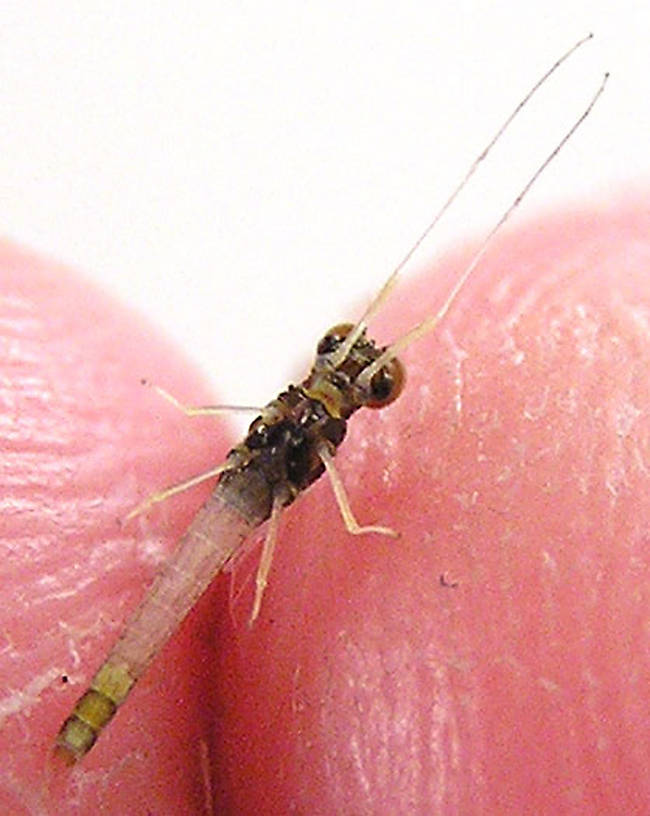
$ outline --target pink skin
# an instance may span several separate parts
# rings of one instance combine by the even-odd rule
[[[246,814],[645,813],[650,810],[648,587],[650,452],[650,211],[643,196],[608,210],[565,213],[509,233],[490,253],[439,330],[405,352],[407,389],[392,408],[357,415],[336,461],[360,521],[385,523],[400,531],[400,540],[347,535],[324,479],[286,512],[260,620],[248,630],[255,556],[245,555],[230,578],[217,579],[82,764],[71,772],[46,764],[55,732],[153,574],[206,493],[200,489],[171,500],[130,527],[121,522],[133,503],[155,488],[212,466],[228,449],[216,420],[185,419],[138,382],[144,376],[189,401],[202,402],[207,395],[182,358],[134,316],[52,264],[5,246],[0,253],[4,334],[10,342],[0,361],[3,428],[0,666],[1,813],[95,812],[141,814],[208,813],[206,797],[214,795],[214,812]],[[461,267],[465,254],[448,257],[430,276],[401,285],[373,328],[384,342],[435,309]]]

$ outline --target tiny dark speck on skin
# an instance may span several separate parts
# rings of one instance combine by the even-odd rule
[[[440,586],[447,588],[456,589],[459,585],[458,581],[451,580],[448,578],[446,573],[442,573],[439,578]]]

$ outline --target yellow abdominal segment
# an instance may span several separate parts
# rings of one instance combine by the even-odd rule
[[[119,705],[125,700],[135,681],[125,665],[116,665],[107,663],[102,666],[93,679],[88,689],[77,702],[70,717],[65,721],[59,732],[56,743],[57,751],[67,763],[72,764],[82,758],[91,748],[101,731],[113,717]]]

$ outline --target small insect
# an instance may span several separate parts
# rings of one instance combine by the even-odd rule
[[[178,547],[127,624],[107,657],[59,731],[55,749],[70,765],[84,757],[146,669],[216,575],[262,522],[269,521],[258,570],[251,622],[258,616],[272,561],[281,511],[327,471],[345,525],[351,534],[376,533],[389,536],[398,535],[391,528],[375,525],[362,526],[356,521],[334,464],[334,456],[346,434],[347,421],[359,408],[382,408],[392,403],[402,391],[406,375],[397,354],[439,325],[486,251],[490,243],[541,174],[588,115],[606,86],[607,73],[585,110],[536,171],[487,236],[436,314],[429,316],[387,347],[379,347],[366,334],[368,324],[392,289],[401,270],[441,218],[520,110],[553,72],[592,35],[579,41],[550,68],[509,116],[430,223],[388,279],[357,324],[340,324],[329,330],[319,342],[311,372],[298,386],[291,385],[259,412],[243,441],[231,450],[223,464],[182,483],[153,494],[129,515],[134,516],[168,497],[214,476],[219,482],[179,542]],[[188,414],[206,414],[220,412],[224,407],[186,408],[169,395],[160,392]]]

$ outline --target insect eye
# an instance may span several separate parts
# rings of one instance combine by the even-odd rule
[[[257,418],[249,427],[246,442],[249,447],[254,449],[264,447],[267,443],[269,430],[267,424],[261,418]]]
[[[403,389],[405,381],[405,371],[403,366],[398,359],[393,359],[375,374],[370,382],[370,396],[365,405],[370,408],[381,408],[393,402],[401,393]]]
[[[318,343],[317,350],[318,355],[324,355],[329,354],[336,350],[354,327],[353,324],[346,323],[337,325],[328,330]]]

